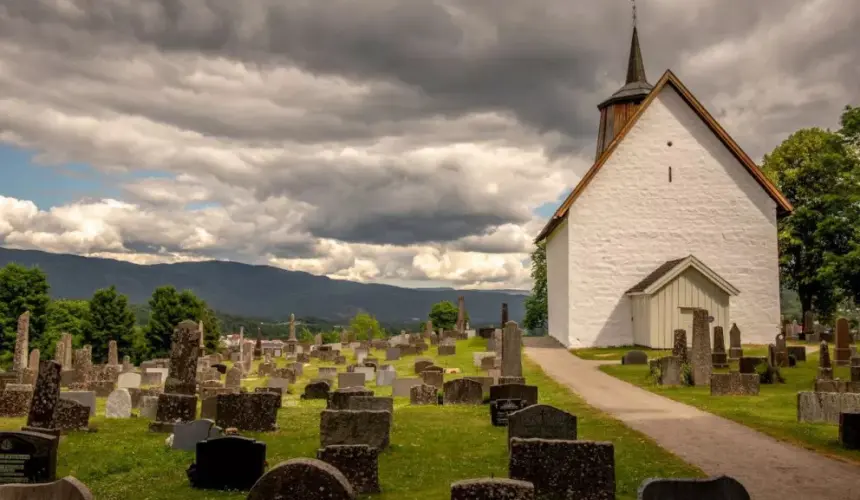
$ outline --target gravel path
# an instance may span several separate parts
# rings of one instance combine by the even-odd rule
[[[603,373],[596,368],[606,362],[580,360],[550,338],[525,338],[526,355],[539,364],[546,373],[584,398],[586,402],[624,422],[628,426],[649,436],[661,446],[712,476],[725,474],[742,481],[754,500],[860,500],[860,467],[833,459],[777,440],[742,425],[644,390]]]

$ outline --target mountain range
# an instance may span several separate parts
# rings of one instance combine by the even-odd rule
[[[47,275],[53,298],[89,299],[96,290],[114,285],[134,304],[146,304],[155,288],[165,285],[191,290],[219,312],[273,320],[286,320],[291,313],[343,322],[362,310],[371,313],[384,322],[415,322],[425,320],[433,303],[446,300],[456,303],[458,296],[464,296],[472,326],[497,325],[500,321],[502,303],[508,303],[510,320],[521,321],[524,315],[524,301],[528,293],[517,290],[490,291],[478,290],[457,290],[449,288],[413,289],[380,284],[360,283],[265,266],[222,261],[212,261],[166,264],[142,265],[121,261],[29,250],[0,249],[0,267],[12,262],[27,266],[39,266]]]

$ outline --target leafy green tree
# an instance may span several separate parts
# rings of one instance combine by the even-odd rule
[[[845,110],[840,119],[841,128],[839,132],[849,146],[853,147],[854,154],[856,154],[860,148],[860,107],[846,106]]]
[[[219,347],[219,343],[222,331],[221,326],[221,322],[215,311],[208,307],[205,301],[201,301],[203,304],[202,319],[204,330],[204,343],[205,347],[208,352],[216,352]]]
[[[783,284],[798,293],[803,314],[812,310],[825,320],[832,315],[840,301],[847,255],[856,248],[858,215],[858,163],[841,134],[812,127],[795,132],[770,154],[765,156],[762,169],[794,206],[794,213],[780,219],[778,233],[781,277]]]
[[[46,330],[38,346],[45,359],[53,358],[57,342],[62,338],[63,333],[71,334],[73,347],[78,348],[85,344],[86,332],[88,324],[89,302],[85,300],[58,299],[50,301],[47,308],[47,323]]]
[[[113,340],[117,342],[118,352],[122,355],[130,355],[134,344],[134,337],[135,315],[129,307],[128,298],[116,290],[115,285],[108,288],[97,290],[89,302],[88,326],[86,330],[86,338],[84,343],[92,345],[92,353],[94,361],[100,363],[107,362],[109,341]]]
[[[532,263],[531,274],[533,281],[533,287],[530,296],[525,299],[525,309],[524,328],[531,329],[546,328],[548,319],[547,284],[546,243],[543,241],[538,243],[531,256]]]
[[[432,305],[428,318],[432,321],[434,329],[442,328],[445,330],[451,330],[455,328],[458,316],[458,307],[450,301],[442,301]]]
[[[207,308],[205,303],[188,290],[178,292],[174,286],[163,286],[156,289],[148,303],[150,311],[149,321],[145,329],[146,347],[150,358],[162,358],[168,356],[170,350],[172,336],[175,326],[185,320],[200,321],[204,316]],[[204,323],[204,329],[208,326]]]
[[[47,324],[47,308],[50,301],[49,294],[49,287],[45,273],[37,267],[28,268],[14,263],[10,263],[0,270],[0,364],[7,364],[11,361],[14,351],[17,332],[17,318],[26,311],[30,311],[29,341],[31,346],[38,346]]]
[[[371,334],[372,338],[378,339],[382,337],[382,331],[379,323],[376,318],[369,314],[364,312],[359,312],[350,322],[350,328],[355,334],[357,339],[362,340],[369,340],[368,334]]]

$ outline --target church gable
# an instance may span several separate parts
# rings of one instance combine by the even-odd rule
[[[663,94],[668,91],[676,94],[680,99],[706,127],[709,133],[718,139],[722,146],[726,148],[731,155],[768,195],[776,204],[779,213],[786,213],[792,210],[791,204],[767,178],[748,156],[713,118],[671,71],[666,71],[645,100],[601,155],[558,209],[536,239],[537,242],[542,241],[568,216],[571,207],[593,181],[604,166],[613,156],[625,139],[637,126],[641,126],[640,119],[657,99],[670,100]]]

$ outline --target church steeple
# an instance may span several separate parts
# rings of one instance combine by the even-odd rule
[[[647,80],[636,24],[635,9],[634,5],[634,23],[628,62],[626,84],[608,98],[597,106],[601,114],[597,145],[596,160],[600,156],[632,116],[653,87]]]

